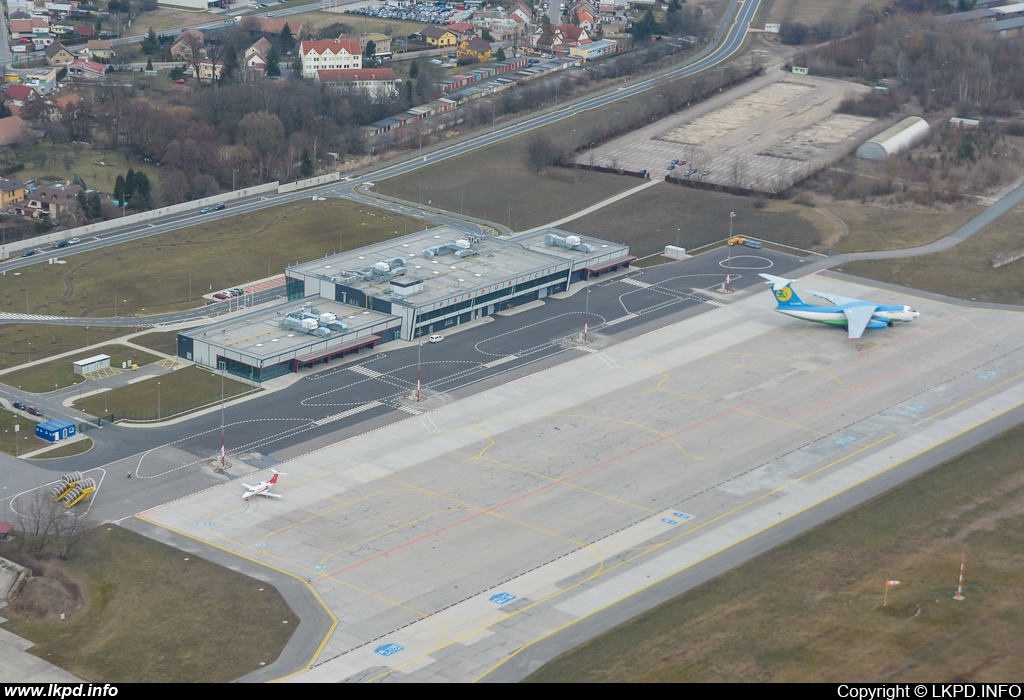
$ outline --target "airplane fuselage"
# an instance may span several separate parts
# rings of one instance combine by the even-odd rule
[[[775,309],[780,313],[806,321],[823,323],[847,328],[848,322],[843,310],[854,305],[847,305],[827,307],[805,306],[796,308],[790,308],[782,307]],[[878,306],[873,313],[867,328],[876,329],[885,328],[895,322],[911,322],[920,315],[909,306]]]

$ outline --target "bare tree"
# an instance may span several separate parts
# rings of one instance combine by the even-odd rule
[[[560,154],[553,141],[545,133],[537,132],[530,136],[523,152],[523,161],[527,168],[539,175],[544,173],[549,166],[556,162]]]

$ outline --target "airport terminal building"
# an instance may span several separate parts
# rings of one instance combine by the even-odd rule
[[[212,368],[218,368],[258,381],[309,368],[395,339],[412,340],[568,290],[575,284],[629,266],[634,259],[627,245],[577,235],[556,229],[545,229],[509,238],[489,237],[446,225],[287,268],[285,272],[288,303],[178,334],[178,356]]]

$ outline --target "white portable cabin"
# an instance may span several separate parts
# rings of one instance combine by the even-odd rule
[[[110,355],[101,354],[80,360],[74,361],[73,365],[75,374],[82,375],[88,374],[96,371],[110,367]]]

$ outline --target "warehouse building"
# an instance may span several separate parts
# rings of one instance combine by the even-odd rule
[[[442,226],[285,269],[288,303],[179,333],[178,356],[206,367],[221,370],[258,382],[333,361],[395,339],[412,340],[567,290],[574,284],[626,267],[634,260],[627,245],[580,236],[556,229],[546,229],[506,239],[479,235],[449,226]]]
[[[873,138],[868,140],[857,149],[855,155],[860,158],[874,160],[885,160],[912,148],[930,137],[930,128],[927,122],[920,117],[909,117],[883,131]]]

